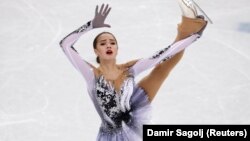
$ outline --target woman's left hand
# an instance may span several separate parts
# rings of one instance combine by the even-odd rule
[[[96,6],[95,12],[95,16],[93,20],[92,21],[93,28],[109,27],[112,27],[108,24],[105,24],[104,22],[111,9],[108,4],[106,5],[102,4],[101,7],[100,11],[98,11],[98,6]]]

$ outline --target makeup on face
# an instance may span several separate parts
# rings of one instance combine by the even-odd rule
[[[101,35],[100,35],[97,40],[96,44],[96,48],[97,56],[98,56],[102,59],[107,60],[111,60],[116,59],[117,51],[118,47],[117,46],[117,42],[115,38],[112,34],[105,33]]]
[[[97,46],[99,47],[96,47],[106,52],[104,53],[107,55],[111,55],[115,52],[113,51],[116,51],[117,45],[116,41],[112,35],[108,34],[104,34],[100,36],[98,41],[97,42]]]

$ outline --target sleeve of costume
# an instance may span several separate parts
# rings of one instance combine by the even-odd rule
[[[144,71],[155,66],[160,63],[171,58],[173,56],[179,52],[183,50],[199,38],[201,36],[198,34],[194,34],[184,39],[174,43],[163,49],[157,52],[152,56],[147,58],[138,60],[134,65],[130,68],[132,72],[134,75],[135,76]]]
[[[76,41],[84,34],[88,31],[92,29],[93,29],[91,20],[89,22],[79,28],[71,33],[61,40],[60,45],[63,51],[69,60],[73,65],[82,75],[85,79],[87,84],[88,90],[91,90],[95,78],[93,70],[93,68],[89,63],[82,59],[80,55],[78,53],[74,48],[73,46]]]

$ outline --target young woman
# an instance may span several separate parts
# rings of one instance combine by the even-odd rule
[[[119,66],[116,62],[116,57],[118,50],[117,40],[113,34],[106,32],[101,33],[94,39],[93,46],[99,65],[97,68],[81,58],[73,46],[80,36],[95,28],[110,27],[110,25],[104,23],[105,20],[111,9],[108,5],[103,4],[99,10],[98,6],[96,7],[94,19],[88,22],[87,23],[71,33],[60,42],[61,47],[68,58],[74,66],[82,75],[86,79],[88,92],[102,121],[102,122],[97,139],[99,141],[128,141],[141,140],[142,132],[142,125],[146,123],[150,120],[150,104],[164,80],[165,80],[169,73],[179,61],[183,54],[183,50],[201,36],[201,34],[206,26],[207,22],[202,18],[197,17],[197,13],[194,5],[187,0],[178,0],[178,1],[183,13],[182,21],[178,28],[178,33],[174,43],[152,55],[149,58],[134,60]],[[134,78],[142,72],[153,67],[152,72],[143,78],[139,83],[135,84]]]

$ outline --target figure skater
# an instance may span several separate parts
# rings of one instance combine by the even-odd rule
[[[142,140],[142,125],[148,123],[150,120],[150,104],[154,98],[163,82],[167,77],[170,72],[179,61],[184,53],[184,49],[200,37],[207,24],[206,20],[198,16],[194,4],[189,0],[177,0],[180,6],[183,14],[182,21],[178,26],[178,33],[174,43],[147,58],[134,60],[128,62],[124,64],[117,64],[116,59],[118,48],[117,40],[113,34],[108,32],[103,32],[96,36],[93,42],[94,51],[97,56],[98,67],[94,66],[82,59],[73,46],[76,41],[84,34],[93,29],[104,27],[110,27],[110,25],[104,23],[111,9],[111,6],[102,4],[100,8],[96,5],[95,13],[95,17],[90,21],[68,35],[60,42],[60,45],[65,54],[73,65],[83,76],[87,83],[87,90],[102,121],[97,138],[98,141],[133,141]],[[151,72],[136,84],[135,79],[136,76],[149,68],[154,68]]]

